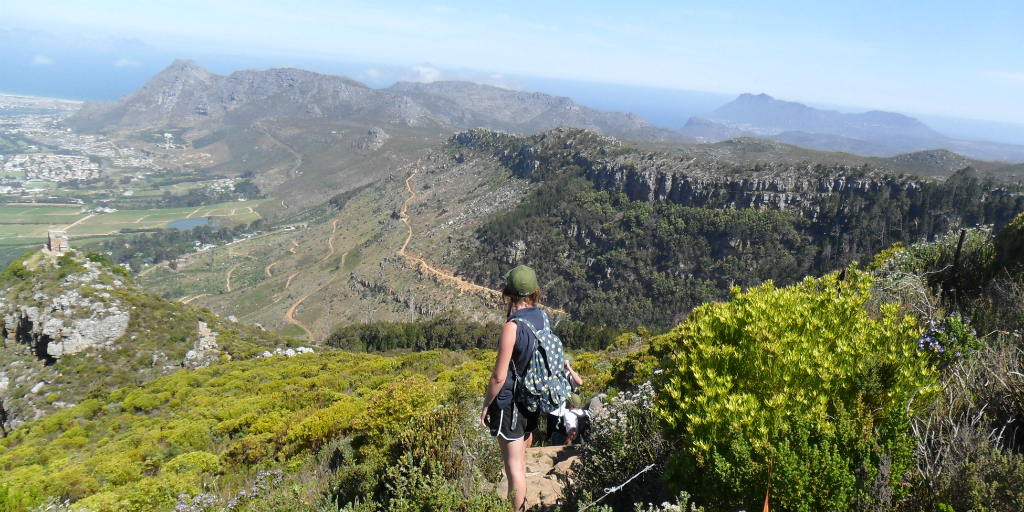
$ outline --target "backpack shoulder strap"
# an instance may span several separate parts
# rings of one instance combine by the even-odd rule
[[[514,317],[510,320],[526,326],[533,333],[535,337],[538,337],[538,331],[532,323],[524,318],[518,317]],[[547,322],[547,318],[545,315],[545,323]]]
[[[542,316],[543,314],[544,324],[544,330],[546,331],[553,332],[549,316],[545,311],[541,310]]]
[[[535,328],[528,320],[518,317],[510,318],[510,321],[514,321],[519,324],[524,325],[532,331],[534,335],[534,341],[531,342],[531,346],[527,346],[527,351],[530,355],[526,362],[526,368],[529,368],[534,354],[535,353],[540,341]],[[517,379],[526,374],[520,374],[514,362],[510,360],[510,363],[513,368],[513,372]]]

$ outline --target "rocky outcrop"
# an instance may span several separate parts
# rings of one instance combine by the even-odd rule
[[[301,347],[283,349],[279,347],[275,348],[272,352],[268,350],[256,357],[269,358],[275,356],[283,356],[289,358],[304,354],[314,354],[315,352],[312,348],[299,346]]]
[[[364,150],[376,151],[382,148],[384,144],[391,136],[382,129],[378,127],[375,127],[368,130],[364,140],[360,141],[357,146],[359,149]]]
[[[533,507],[545,510],[556,506],[562,497],[562,490],[563,482],[573,476],[572,466],[578,459],[578,446],[554,446],[534,447],[526,449],[526,472],[527,502]],[[496,486],[495,491],[499,496],[506,496],[508,492],[508,484],[507,479],[503,477]]]
[[[115,278],[109,285],[100,281],[101,272],[97,263],[85,262],[86,273],[69,275],[58,287],[58,293],[51,297],[43,292],[37,292],[32,299],[38,305],[11,304],[0,296],[0,308],[4,321],[3,328],[6,344],[19,344],[37,357],[51,362],[65,355],[78,353],[93,348],[110,348],[127,330],[130,318],[129,311],[109,292],[124,285]]]
[[[193,349],[187,352],[182,363],[183,367],[190,369],[202,368],[218,362],[221,355],[217,341],[218,333],[211,330],[205,322],[199,321],[197,329],[200,338],[195,342]]]

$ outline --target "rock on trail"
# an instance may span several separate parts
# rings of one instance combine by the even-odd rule
[[[531,510],[548,510],[553,508],[562,496],[562,485],[559,477],[565,478],[571,475],[570,466],[577,458],[577,447],[551,446],[528,448],[526,452],[527,492],[527,504]],[[503,478],[496,487],[496,493],[503,497],[507,495],[507,479]]]

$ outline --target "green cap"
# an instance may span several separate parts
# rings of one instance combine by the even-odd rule
[[[570,402],[574,408],[578,409],[581,408],[582,402],[581,398],[577,393],[576,395],[575,393],[570,395]]]
[[[506,288],[511,294],[519,296],[527,296],[536,292],[539,288],[535,272],[532,268],[524,265],[520,265],[509,271],[506,275]]]

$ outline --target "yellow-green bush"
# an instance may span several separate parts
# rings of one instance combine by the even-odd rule
[[[193,471],[211,473],[216,473],[220,471],[221,467],[217,456],[207,452],[201,451],[196,451],[183,454],[176,457],[163,465],[162,470],[166,472],[181,474]]]
[[[286,441],[295,444],[297,450],[306,449],[318,449],[335,437],[346,434],[350,431],[352,420],[365,410],[364,401],[358,398],[346,396],[329,407],[317,411],[289,431]]]
[[[849,508],[856,500],[870,500],[853,475],[863,467],[872,483],[880,465],[892,464],[884,483],[899,494],[898,480],[912,460],[905,427],[908,407],[914,397],[922,404],[937,376],[916,348],[919,331],[913,318],[899,316],[896,305],[884,306],[876,319],[866,312],[871,276],[850,268],[844,282],[837,273],[778,290],[770,282],[743,293],[734,288],[730,303],[706,303],[663,339],[675,350],[658,381],[657,410],[669,434],[680,440],[682,449],[669,463],[666,478],[678,487],[691,487],[697,501],[715,510],[750,508],[763,499],[769,480],[778,510],[834,510]]]
[[[478,400],[493,363],[493,352],[481,352],[469,356],[443,351],[387,357],[366,354],[336,353],[237,361],[193,371],[179,371],[146,384],[114,390],[104,399],[92,399],[22,426],[0,440],[0,485],[17,511],[56,497],[77,500],[79,505],[94,510],[170,510],[179,493],[194,494],[211,478],[229,487],[256,468],[276,465],[296,469],[312,458],[316,451],[337,438],[370,439],[382,449],[366,456],[388,458],[387,450],[413,425],[435,412],[457,386]]]

